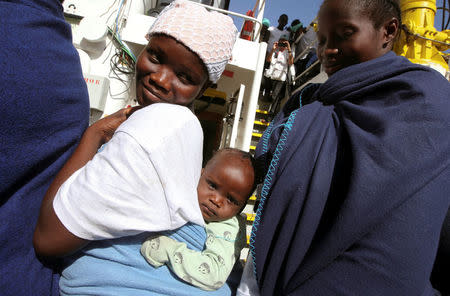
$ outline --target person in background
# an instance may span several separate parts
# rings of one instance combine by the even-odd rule
[[[280,37],[279,42],[275,42],[267,59],[270,64],[268,70],[267,68],[264,74],[265,78],[264,100],[272,103],[269,109],[269,113],[273,116],[276,111],[278,110],[280,103],[284,96],[289,68],[293,63],[293,57],[287,34]]]
[[[289,43],[292,50],[293,63],[289,65],[287,74],[286,87],[286,93],[289,98],[292,92],[292,88],[295,86],[296,82],[295,80],[296,76],[295,66],[293,64],[294,62],[296,57],[295,52],[296,43],[299,39],[301,35],[305,32],[305,27],[304,29],[302,22],[298,19],[294,19],[296,20],[292,21],[291,25],[288,29],[289,33],[290,31],[289,38]]]
[[[303,24],[302,23],[299,19],[296,19],[292,21],[290,26],[287,30],[289,31],[289,40],[291,47],[293,47],[295,42],[300,35],[301,34],[304,32]]]
[[[34,227],[37,220],[42,199],[52,180],[73,152],[88,125],[89,117],[89,102],[87,88],[82,75],[79,57],[72,43],[70,26],[64,21],[63,10],[59,0],[19,1],[0,1],[0,39],[2,46],[0,53],[0,111],[2,115],[0,133],[0,271],[0,292],[1,296],[34,295],[58,295],[58,262],[48,261],[39,261],[34,252],[32,242]]]
[[[232,285],[228,282],[217,291],[209,292],[203,291],[177,279],[165,265],[157,269],[150,267],[140,253],[141,245],[147,236],[163,231],[172,238],[185,243],[193,250],[202,250],[206,239],[204,221],[197,197],[197,186],[201,172],[203,136],[200,124],[191,109],[195,99],[200,97],[208,86],[217,82],[231,57],[237,31],[231,18],[220,13],[208,10],[190,1],[176,0],[164,9],[152,25],[147,34],[148,43],[139,56],[136,66],[136,90],[137,100],[142,108],[130,115],[135,109],[130,108],[124,109],[91,125],[84,134],[79,146],[52,183],[44,198],[34,237],[34,245],[37,253],[46,256],[55,257],[74,254],[65,258],[65,264],[60,282],[61,295],[152,295],[156,294],[173,295],[231,295]],[[104,149],[97,153],[98,148],[106,142]]]
[[[293,49],[295,57],[299,54],[299,58],[294,62],[296,73],[300,74],[301,73],[310,67],[313,63],[317,61],[317,36],[314,28],[315,24],[312,22],[309,26],[304,32],[299,41]]]
[[[269,37],[266,53],[266,57],[264,67],[263,75],[265,71],[269,68],[270,64],[269,59],[271,55],[271,51],[273,47],[275,42],[278,42],[279,38],[284,35],[288,37],[289,33],[285,28],[285,27],[288,22],[288,16],[285,14],[281,14],[278,20],[278,27],[270,26],[268,30],[269,32]],[[271,93],[271,83],[264,77],[262,77],[262,80],[260,89],[264,89],[266,93]],[[264,90],[260,93],[264,94]]]
[[[438,294],[430,283],[430,275],[436,255],[442,225],[450,204],[450,132],[450,83],[438,72],[428,67],[412,63],[407,59],[390,51],[401,27],[401,13],[398,1],[386,0],[324,0],[318,15],[318,56],[324,70],[330,78],[323,84],[310,84],[290,98],[266,130],[256,149],[255,156],[264,169],[263,187],[250,241],[250,255],[247,261],[238,295],[245,295],[246,287],[250,287],[250,295],[417,295],[430,296]]]
[[[268,30],[270,26],[270,22],[267,18],[263,18],[262,22],[262,26],[261,29],[259,42],[268,42],[270,36],[270,32]]]
[[[141,248],[141,253],[154,268],[166,265],[181,279],[204,290],[216,290],[224,284],[229,276],[236,261],[240,256],[242,250],[246,244],[245,218],[240,214],[255,189],[254,157],[249,153],[233,148],[225,148],[216,152],[203,169],[197,189],[199,206],[204,219],[207,236],[205,247],[201,252],[188,249],[186,244],[175,240],[165,235],[152,236],[145,241]]]
[[[289,36],[289,31],[284,27],[287,25],[288,21],[288,16],[285,14],[281,14],[278,20],[278,24],[275,28],[275,26],[270,26],[268,30],[270,33],[267,50],[267,57],[270,53],[270,51],[273,47],[274,43],[278,41],[281,36],[285,35]]]

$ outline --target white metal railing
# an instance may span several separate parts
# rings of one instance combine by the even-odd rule
[[[238,17],[244,19],[244,21],[247,20],[251,21],[257,24],[258,24],[258,28],[254,31],[258,33],[256,33],[253,39],[253,41],[258,41],[259,43],[259,35],[261,30],[262,24],[262,16],[264,12],[265,4],[265,0],[262,0],[261,4],[259,5],[257,17],[251,17],[245,14],[239,13],[234,12],[215,7],[209,5],[196,2],[193,2],[208,9],[209,10],[211,10]],[[258,5],[259,1],[257,1]]]
[[[239,122],[240,122],[241,114],[243,99],[245,91],[245,86],[246,85],[242,84],[240,86],[238,98],[236,107],[232,126],[232,130],[230,140],[230,147],[234,148],[235,146],[236,148],[236,142],[238,130]]]

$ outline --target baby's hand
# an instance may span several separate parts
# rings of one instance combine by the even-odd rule
[[[141,253],[147,261],[150,264],[154,267],[160,267],[170,260],[169,259],[165,247],[165,243],[164,245],[165,240],[171,240],[167,237],[162,235],[158,236],[148,237],[141,247]]]

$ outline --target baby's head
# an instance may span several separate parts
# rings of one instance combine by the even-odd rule
[[[191,106],[194,100],[202,95],[205,89],[212,83],[216,83],[224,70],[227,63],[231,58],[231,53],[235,42],[237,30],[231,18],[218,12],[210,12],[205,8],[190,1],[182,0],[176,0],[162,11],[149,30],[146,37],[149,41],[146,47],[139,56],[136,66],[136,95],[139,104],[144,106],[159,102],[163,102],[187,106]]]
[[[401,24],[401,15],[398,0],[324,0],[319,12],[317,37],[319,42],[317,51],[319,59],[325,71],[329,76],[341,69],[349,66],[374,59],[383,55],[391,50]]]
[[[198,195],[199,206],[205,221],[210,222],[215,221],[215,222],[227,220],[241,212],[255,188],[255,165],[253,156],[247,152],[232,148],[226,148],[216,152],[203,169],[197,189]]]

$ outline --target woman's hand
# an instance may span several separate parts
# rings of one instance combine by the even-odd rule
[[[89,129],[93,130],[95,135],[99,136],[100,145],[101,145],[109,141],[118,127],[133,113],[138,110],[142,108],[142,106],[138,106],[134,107],[129,107],[121,109],[118,111],[101,119],[89,127]]]
[[[275,51],[278,47],[278,41],[277,41],[273,43],[273,46],[272,51]]]

